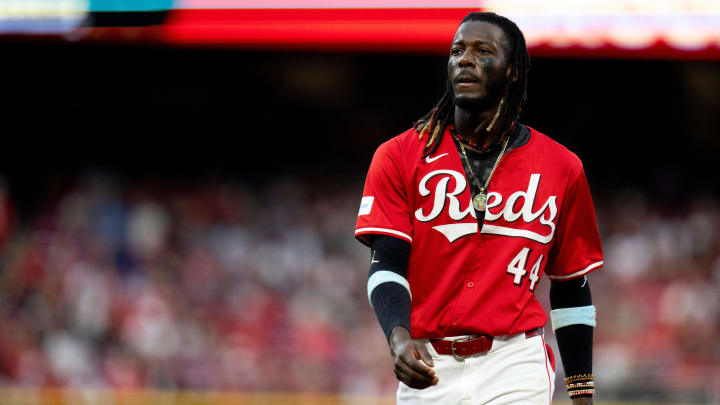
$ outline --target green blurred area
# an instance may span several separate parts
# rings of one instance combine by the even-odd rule
[[[171,9],[173,6],[174,0],[90,0],[89,10],[93,12],[131,12],[154,11],[161,11]]]

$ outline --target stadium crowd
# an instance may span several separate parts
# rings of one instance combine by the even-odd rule
[[[0,253],[0,385],[35,387],[51,386],[215,390],[337,392],[347,394],[389,394],[397,387],[384,337],[367,302],[366,281],[370,253],[352,236],[362,185],[289,178],[262,184],[214,180],[195,185],[119,180],[109,175],[90,175],[42,207],[33,217],[16,220]],[[600,398],[621,397],[639,399],[677,398],[687,400],[718,401],[720,392],[720,284],[720,210],[714,197],[697,197],[672,208],[633,190],[596,202],[607,267],[589,277],[599,318],[595,341],[595,370]],[[548,281],[544,278],[536,294],[546,304]],[[553,341],[549,325],[545,334]]]

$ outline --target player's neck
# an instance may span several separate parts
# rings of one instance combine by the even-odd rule
[[[496,140],[488,139],[490,135],[487,131],[482,130],[486,126],[482,123],[489,123],[495,111],[473,111],[465,109],[456,105],[454,111],[454,123],[455,131],[464,139],[474,144],[481,145],[490,145]]]

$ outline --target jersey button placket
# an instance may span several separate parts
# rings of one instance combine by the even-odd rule
[[[474,286],[474,282],[472,281],[470,281],[466,283],[466,286],[469,288],[473,288]]]

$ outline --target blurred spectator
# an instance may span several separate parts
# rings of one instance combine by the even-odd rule
[[[369,253],[351,235],[359,199],[360,185],[286,179],[259,187],[230,182],[217,182],[193,187],[141,182],[123,184],[109,177],[97,176],[85,179],[16,231],[5,249],[0,289],[0,377],[3,384],[35,387],[52,385],[133,388],[267,390],[389,394],[396,388],[385,340],[367,303],[365,288]],[[720,210],[715,197],[698,197],[679,209],[651,201],[638,192],[626,192],[613,201],[598,201],[599,220],[604,241],[606,269],[591,276],[594,300],[599,310],[595,364],[600,396],[642,399],[674,398],[710,401],[717,399],[720,351],[714,342],[720,339]],[[0,182],[0,244],[10,219],[5,191]],[[548,282],[543,282],[537,294],[546,303]]]

